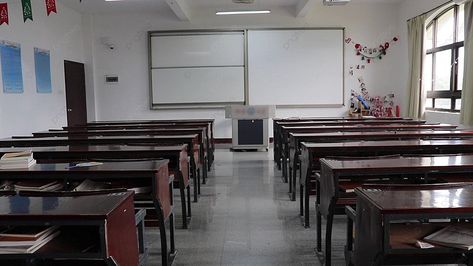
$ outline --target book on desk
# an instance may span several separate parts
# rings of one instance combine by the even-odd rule
[[[0,159],[0,169],[9,169],[28,168],[35,164],[36,162],[33,157],[33,154],[31,150],[25,150],[25,151],[5,153]]]
[[[16,226],[8,228],[4,228],[4,230],[0,231],[0,254],[21,253],[33,253],[55,238],[60,234],[59,226]]]

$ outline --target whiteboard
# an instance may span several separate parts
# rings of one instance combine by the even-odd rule
[[[298,106],[302,105],[321,106],[344,105],[344,29],[339,29],[309,29],[265,30],[248,30],[248,62],[249,104],[256,105]]]
[[[151,100],[152,107],[175,105],[200,105],[219,106],[227,104],[241,104],[245,102],[245,31],[197,31],[157,32],[149,32],[150,72]]]
[[[203,35],[161,36],[152,36],[151,40],[152,54],[152,68],[183,67],[206,66],[226,66],[231,65],[244,66],[244,36],[242,31],[235,33],[231,33]]]
[[[166,69],[152,69],[152,76],[153,88],[156,89],[153,93],[153,103],[166,104],[193,104],[198,103],[202,104],[223,103],[244,103],[244,67],[225,67],[223,68],[188,68]]]

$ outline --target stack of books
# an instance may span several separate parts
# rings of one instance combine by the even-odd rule
[[[0,159],[0,169],[15,169],[28,168],[35,164],[36,162],[33,158],[33,154],[31,150],[27,150],[29,151],[13,152],[5,153]]]
[[[468,226],[454,225],[450,225],[430,235],[426,236],[423,240],[433,244],[438,245],[460,249],[465,250],[469,250],[473,249],[473,229],[471,226],[467,227]]]
[[[57,191],[63,188],[63,184],[57,181],[43,180],[26,180],[24,181],[20,181],[15,183],[14,186],[14,190],[21,191]]]
[[[17,226],[5,229],[0,232],[0,254],[25,253],[33,253],[55,238],[60,234],[59,227],[57,226]]]

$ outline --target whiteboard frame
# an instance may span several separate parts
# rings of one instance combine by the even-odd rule
[[[229,105],[245,105],[248,103],[247,86],[248,83],[247,78],[248,69],[247,62],[247,31],[244,29],[195,29],[191,30],[176,30],[154,31],[148,31],[148,61],[149,83],[149,93],[150,109],[196,109],[223,108]],[[154,103],[153,99],[152,58],[152,37],[161,36],[185,36],[204,35],[233,34],[235,33],[239,33],[243,34],[244,40],[243,48],[244,52],[244,92],[244,101],[226,102],[209,102],[187,103]]]
[[[299,30],[342,30],[342,69],[343,73],[342,80],[342,93],[343,97],[341,103],[329,104],[316,104],[282,105],[276,105],[276,108],[338,108],[346,106],[346,83],[345,72],[346,68],[345,33],[346,27],[340,27],[271,27],[269,28],[256,28],[224,29],[198,29],[182,30],[148,31],[148,59],[149,81],[149,93],[150,109],[154,110],[163,109],[200,109],[223,108],[228,105],[247,105],[249,102],[249,78],[248,55],[248,31],[268,31]],[[175,36],[196,35],[200,34],[204,35],[209,34],[218,34],[233,33],[243,33],[244,37],[244,102],[204,102],[188,104],[171,103],[163,104],[153,104],[152,71],[151,38],[154,36]]]

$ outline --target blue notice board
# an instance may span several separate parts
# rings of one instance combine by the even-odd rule
[[[36,81],[36,89],[38,93],[51,93],[52,91],[51,79],[50,56],[50,51],[37,48],[34,48],[35,69]]]
[[[4,93],[23,93],[23,80],[22,76],[21,53],[21,48],[19,44],[10,43],[6,42],[0,42],[1,65],[2,67],[3,89]]]

